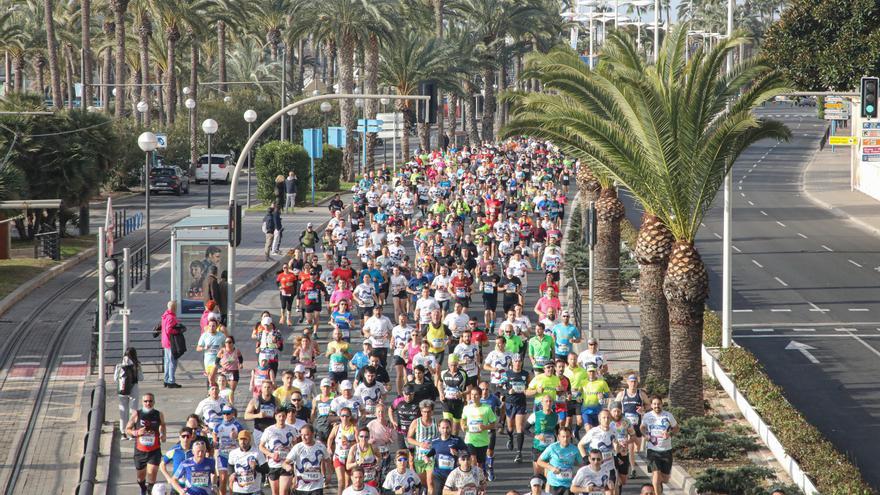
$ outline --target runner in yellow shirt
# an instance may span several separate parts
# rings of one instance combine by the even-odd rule
[[[587,367],[588,380],[582,388],[583,392],[582,421],[587,424],[591,428],[599,425],[598,415],[603,408],[603,403],[609,396],[610,390],[605,380],[599,376],[598,369],[595,364],[590,363]]]

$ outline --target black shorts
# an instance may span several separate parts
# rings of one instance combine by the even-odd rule
[[[475,456],[479,465],[484,465],[487,457],[488,446],[478,447],[468,444],[467,447],[469,453],[473,456]]]
[[[505,413],[508,418],[512,418],[518,415],[527,415],[527,407],[525,403],[507,402],[505,405]]]
[[[624,476],[629,474],[630,464],[629,455],[614,455],[615,469],[619,474]]]
[[[465,386],[468,387],[477,387],[479,382],[479,376],[475,375],[476,376],[470,376],[466,379]]]
[[[286,310],[289,311],[292,309],[293,301],[293,295],[287,295],[281,294],[280,297],[281,307],[282,311]]]
[[[570,487],[562,486],[550,486],[550,495],[569,495],[572,493]]]
[[[579,417],[581,412],[581,403],[576,401],[567,401],[567,408],[566,415],[569,417]]]
[[[519,303],[518,297],[511,298],[505,297],[503,300],[503,310],[505,314],[509,311],[514,309],[515,305]]]
[[[268,474],[268,478],[273,481],[277,481],[281,476],[289,477],[293,476],[293,472],[284,469],[280,467],[274,468],[269,469]]]
[[[650,472],[658,471],[666,475],[670,475],[673,461],[672,450],[664,451],[658,451],[649,449],[647,450],[648,470]]]
[[[363,318],[369,318],[373,313],[373,306],[364,307],[358,306],[357,309],[358,316],[362,317]]]
[[[150,465],[157,466],[161,463],[162,453],[160,448],[149,452],[145,452],[140,450],[135,449],[134,454],[134,463],[137,470],[144,470],[148,464]]]
[[[240,379],[240,370],[234,370],[230,371],[222,371],[222,372],[227,378],[230,382],[238,382]]]
[[[461,304],[464,308],[469,308],[470,302],[470,298],[468,297],[456,297],[455,299],[457,303]]]
[[[343,381],[348,379],[348,371],[343,371],[341,372],[328,372],[328,376],[334,383],[338,385]]]
[[[484,294],[482,298],[484,306],[486,310],[495,311],[497,310],[498,303],[498,299],[497,295]]]
[[[406,361],[402,358],[400,356],[394,355],[393,358],[393,366],[406,366]]]
[[[464,406],[464,401],[460,399],[449,399],[442,401],[443,412],[448,413],[456,421],[461,419]]]
[[[306,312],[319,312],[323,309],[321,303],[307,303],[305,307]]]
[[[296,495],[324,495],[324,492],[323,487],[322,489],[318,489],[309,491],[303,490],[295,490],[292,492]]]
[[[405,300],[408,296],[407,292],[405,290],[395,293],[393,297],[399,299],[403,299]]]

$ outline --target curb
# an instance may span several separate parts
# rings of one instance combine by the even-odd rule
[[[86,249],[70,258],[57,265],[51,267],[46,271],[37,277],[21,285],[14,290],[0,301],[0,315],[5,314],[9,309],[31,293],[56,277],[72,268],[81,262],[97,253],[97,247],[92,247]]]

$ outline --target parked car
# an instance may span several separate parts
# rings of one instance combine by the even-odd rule
[[[234,166],[232,156],[228,154],[211,154],[211,164],[210,168],[211,180],[215,182],[222,182],[229,183]],[[208,155],[201,155],[196,166],[195,177],[196,183],[207,182],[209,172],[208,159]]]
[[[150,173],[150,189],[151,193],[170,192],[180,195],[189,193],[189,185],[190,181],[189,177],[180,167],[174,166],[153,167]]]

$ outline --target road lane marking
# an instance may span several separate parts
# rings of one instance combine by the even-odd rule
[[[868,312],[869,310],[869,308],[848,308],[848,311],[851,312]]]
[[[804,239],[805,239],[809,238],[805,235],[801,233],[797,233],[798,236]]]
[[[753,327],[752,332],[759,333],[763,333],[772,332],[775,330],[772,328],[754,328]]]
[[[750,199],[748,202],[750,206],[754,206],[754,204]]]
[[[820,364],[819,360],[808,351],[816,349],[808,344],[805,344],[792,340],[785,348],[785,350],[796,350],[798,351],[811,362],[814,364]]]
[[[786,225],[780,221],[776,221],[776,225],[777,224],[782,227],[786,227]]]
[[[880,357],[880,351],[879,351],[870,345],[866,342],[860,337],[855,335],[851,335],[853,338],[859,342],[873,353],[879,357]]]
[[[731,246],[736,252],[740,253],[742,252],[739,248],[734,245],[731,245]]]
[[[778,334],[774,333],[762,333],[760,334],[736,334],[734,338],[739,339],[778,338],[786,338],[790,339],[793,335],[782,333]],[[810,334],[798,334],[798,338],[839,338],[860,337],[851,333],[826,334],[816,333]],[[880,335],[864,335],[859,338],[880,338]]]
[[[838,327],[844,325],[854,325],[858,327],[873,327],[880,326],[880,321],[867,321],[835,322],[821,323],[805,321],[796,322],[784,321],[780,321],[776,322],[760,322],[764,324],[782,329],[797,327],[825,327],[829,328],[834,327]],[[737,328],[752,328],[757,323],[754,322],[750,323],[735,323],[730,326]]]
[[[737,313],[749,313],[753,312],[753,309],[733,309],[732,312]],[[880,330],[880,328],[877,329]]]
[[[835,331],[840,332],[854,332],[859,330],[857,328],[847,327],[837,327],[839,328],[834,328]]]
[[[756,266],[760,268],[764,268],[764,266],[760,264],[757,260],[753,259],[752,258],[752,263],[756,265]]]
[[[786,287],[788,287],[788,284],[778,277],[774,277],[774,279],[782,285]]]
[[[771,308],[770,312],[791,312],[791,309],[787,308]]]
[[[860,268],[864,267],[863,266],[857,262],[851,259],[848,259],[848,262]]]
[[[811,307],[812,308],[808,311],[815,312],[826,312],[830,311],[830,309],[817,307],[817,305],[813,303],[808,301],[808,303]]]
[[[719,239],[722,239],[722,236],[721,235],[717,233],[713,233],[714,236]]]
[[[798,332],[814,332],[815,330],[815,328],[794,328],[793,331]]]
[[[706,226],[706,224],[702,222],[701,221],[700,225],[705,228]]]
[[[740,194],[743,198],[747,196],[745,194],[741,192]]]
[[[765,216],[769,216],[768,215],[765,211],[761,210],[760,213]]]
[[[825,245],[821,245],[822,248],[829,252],[833,252],[833,250],[829,247]]]

